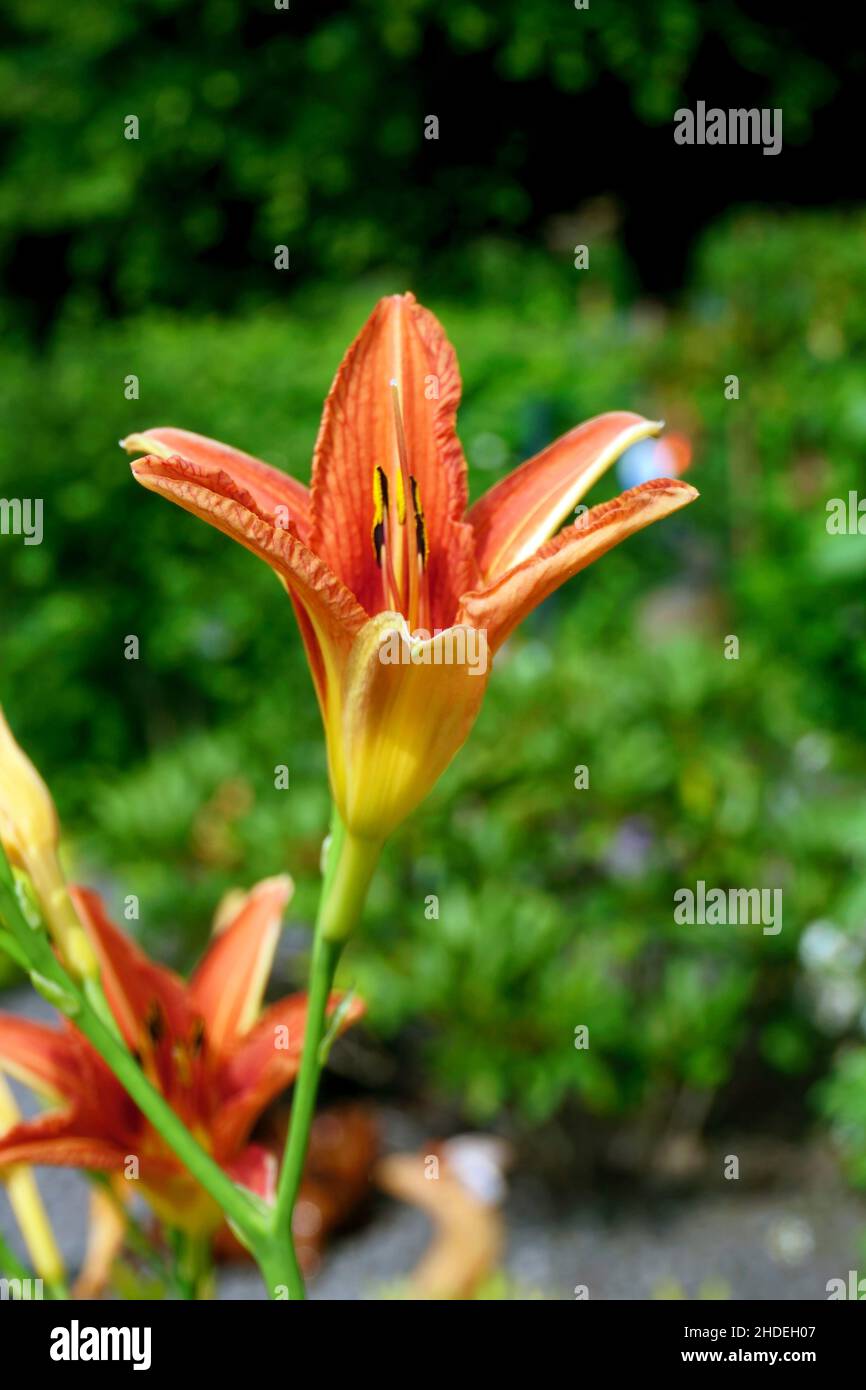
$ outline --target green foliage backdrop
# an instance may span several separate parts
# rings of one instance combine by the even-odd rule
[[[565,0],[369,0],[358,5],[292,3],[290,26],[267,0],[144,0],[137,5],[11,0],[2,18],[0,252],[7,290],[0,307],[0,495],[44,498],[45,543],[0,537],[0,700],[58,797],[75,874],[103,887],[116,910],[134,892],[150,948],[185,967],[197,954],[222,891],[288,867],[298,881],[282,971],[300,981],[329,806],[318,714],[287,599],[264,566],[217,534],[134,486],[116,440],[136,428],[172,423],[222,438],[306,478],[323,396],[344,350],[380,294],[412,287],[439,315],[459,351],[466,391],[459,420],[475,494],[578,419],[617,407],[662,417],[693,440],[699,504],[618,550],[547,603],[503,653],[474,736],[429,801],[392,842],[346,968],[370,1000],[369,1026],[398,1061],[423,1060],[427,1086],[485,1122],[507,1106],[536,1123],[574,1100],[600,1113],[663,1113],[683,1091],[715,1100],[717,1114],[788,1108],[802,1131],[817,1096],[863,1179],[866,866],[863,727],[866,536],[828,536],[825,502],[861,485],[866,433],[866,218],[854,210],[771,210],[762,194],[778,163],[754,153],[755,205],[715,220],[692,247],[698,186],[657,193],[654,158],[673,107],[733,70],[761,105],[784,105],[786,142],[802,148],[834,91],[834,28],[786,15],[786,34],[756,6],[679,0],[591,7],[578,18]],[[712,885],[782,887],[784,930],[674,926],[673,892],[702,878]],[[640,211],[686,288],[665,306],[644,294],[621,210]],[[418,135],[436,92],[449,138],[425,149]],[[574,270],[572,246],[591,231],[592,271]],[[292,270],[283,278],[272,268],[275,243],[291,246]],[[120,138],[126,114],[139,115],[140,140]],[[291,789],[274,790],[275,764],[289,764]],[[740,660],[724,660],[725,635],[739,636]],[[578,1025],[590,1027],[588,1054],[571,1045]],[[126,635],[140,638],[140,660],[124,660]],[[574,789],[576,765],[590,768],[590,788]],[[724,399],[729,374],[740,378],[739,400]],[[123,396],[130,373],[141,381],[138,401]]]
[[[574,1093],[603,1112],[649,1103],[684,1086],[715,1094],[746,1068],[777,1075],[780,1091],[822,1070],[838,1038],[857,1038],[856,1010],[829,1028],[818,1006],[828,981],[798,956],[798,937],[811,922],[830,921],[856,948],[866,911],[863,707],[866,536],[828,537],[825,501],[856,486],[865,437],[862,216],[741,216],[704,239],[695,280],[680,310],[620,301],[612,244],[606,284],[538,259],[516,269],[505,251],[488,248],[478,306],[433,302],[460,353],[466,392],[460,419],[475,494],[523,456],[579,418],[615,406],[661,415],[693,436],[700,502],[682,517],[632,541],[552,599],[501,658],[476,732],[427,805],[394,840],[373,893],[367,930],[346,967],[370,998],[372,1028],[388,1035],[409,1024],[437,1083],[482,1118],[511,1103],[537,1120]],[[116,440],[132,428],[171,422],[214,434],[306,477],[322,398],[342,352],[380,291],[403,286],[373,282],[317,293],[291,312],[273,308],[225,318],[153,311],[81,332],[71,315],[40,358],[2,348],[0,414],[5,438],[0,492],[21,484],[46,499],[45,544],[4,550],[3,692],[12,720],[56,788],[78,873],[104,880],[115,904],[136,891],[151,946],[184,964],[196,953],[221,889],[288,866],[299,880],[293,920],[310,922],[328,802],[318,716],[288,602],[266,568],[217,534],[134,487]],[[674,927],[672,893],[699,878],[720,886],[782,886],[785,929],[775,938],[753,928]],[[588,1024],[593,1044],[577,1066],[571,1039],[577,1024]],[[291,790],[273,789],[275,763],[290,765]],[[123,399],[127,372],[140,375],[141,400]],[[124,660],[125,634],[140,636],[141,660]],[[727,633],[740,636],[740,660],[722,658]],[[740,376],[740,400],[724,399],[724,377]],[[590,789],[574,790],[575,765],[590,767]],[[439,921],[425,920],[427,895],[439,896]]]

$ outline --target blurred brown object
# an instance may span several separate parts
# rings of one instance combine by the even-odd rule
[[[410,1293],[417,1299],[470,1300],[484,1281],[498,1266],[504,1249],[505,1227],[501,1206],[505,1193],[504,1171],[511,1156],[508,1144],[492,1136],[466,1135],[432,1146],[427,1154],[392,1155],[382,1159],[375,1169],[375,1180],[387,1194],[422,1209],[433,1222],[434,1236],[424,1256],[408,1279]]]
[[[354,1216],[369,1194],[371,1174],[378,1154],[378,1125],[369,1108],[357,1103],[340,1103],[322,1111],[314,1120],[303,1178],[293,1218],[293,1230],[298,1258],[305,1276],[313,1275],[319,1266],[325,1240]],[[223,1227],[215,1243],[217,1257],[224,1260],[250,1258],[227,1228]],[[277,1153],[282,1152],[287,1120],[283,1116],[265,1142]]]

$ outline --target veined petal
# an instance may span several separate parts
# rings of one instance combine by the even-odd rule
[[[581,501],[582,497],[627,448],[639,440],[659,433],[663,424],[623,411],[603,414],[577,426],[494,485],[469,509],[468,518],[474,528],[478,565],[486,585],[533,555]]]
[[[99,959],[101,978],[109,1006],[128,1044],[134,1048],[139,1045],[145,1024],[155,1002],[161,1009],[171,1037],[186,1039],[191,1033],[194,1016],[186,997],[184,984],[176,974],[154,962],[110,921],[98,893],[81,887],[72,887],[70,891],[80,919]]]
[[[485,634],[466,627],[452,627],[436,635],[411,633],[401,614],[382,613],[368,623],[354,644],[342,683],[338,721],[327,729],[331,781],[338,810],[349,833],[357,839],[381,841],[422,801],[463,743],[477,715],[486,688],[490,666]]]
[[[279,935],[283,912],[293,892],[292,879],[284,875],[260,883],[247,894],[228,925],[213,941],[190,981],[189,999],[204,1018],[209,1049],[220,1056],[249,1031],[257,1018]]]
[[[256,1120],[269,1103],[295,1079],[300,1065],[307,1010],[307,995],[298,994],[279,1001],[266,1010],[260,1021],[223,1065],[218,1080],[222,1102],[213,1123],[215,1153],[232,1153],[243,1143]],[[341,1023],[341,1033],[364,1013],[364,1005],[360,999],[353,999]],[[333,1013],[342,996],[335,992],[329,999],[328,1014]]]
[[[662,478],[645,483],[593,508],[576,523],[566,528],[533,555],[484,589],[464,595],[461,606],[461,620],[487,630],[491,650],[497,650],[520,621],[560,585],[619,543],[646,526],[682,508],[699,495],[691,486],[677,480]]]
[[[133,476],[145,487],[166,496],[237,541],[269,564],[282,580],[296,607],[320,705],[325,709],[328,683],[336,678],[340,663],[347,653],[353,637],[367,619],[364,611],[334,572],[290,531],[274,525],[258,510],[254,497],[223,471],[206,469],[191,461],[177,456],[164,460],[150,456],[132,463]]]
[[[315,452],[311,486],[313,529],[310,543],[371,615],[381,610],[381,574],[376,564],[372,541],[374,469],[379,465],[394,483],[399,471],[392,381],[397,383],[407,446],[409,473],[416,479],[427,528],[432,623],[445,625],[452,620],[459,594],[474,582],[472,534],[463,519],[467,496],[465,461],[454,424],[461,388],[456,356],[438,321],[408,293],[382,298],[343,359],[326,402]]]
[[[290,520],[297,535],[305,540],[310,526],[310,493],[306,486],[288,474],[244,452],[196,433],[171,427],[161,427],[132,434],[122,441],[122,447],[129,453],[153,455],[164,460],[178,455],[207,470],[224,472],[253,498],[259,513],[286,530]]]
[[[0,1015],[0,1069],[48,1099],[72,1102],[93,1099],[90,1094],[93,1078],[84,1043],[70,1030],[62,1032],[6,1013]]]

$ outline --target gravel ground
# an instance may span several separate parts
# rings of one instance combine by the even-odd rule
[[[701,1199],[656,1213],[631,1211],[602,1222],[584,1207],[561,1216],[518,1191],[509,1200],[507,1268],[522,1295],[573,1300],[577,1285],[586,1285],[590,1299],[637,1300],[660,1297],[804,1300],[826,1299],[826,1281],[864,1266],[856,1251],[866,1222],[866,1212],[839,1193],[831,1201],[817,1195],[780,1198]],[[389,1204],[378,1211],[367,1229],[333,1244],[311,1291],[312,1297],[326,1299],[375,1299],[378,1289],[410,1270],[424,1249],[428,1234],[424,1216]],[[259,1298],[257,1281],[245,1273],[232,1272],[222,1277],[222,1297]]]
[[[577,1285],[586,1285],[591,1299],[639,1300],[654,1297],[808,1300],[824,1299],[829,1278],[847,1278],[849,1269],[866,1271],[866,1206],[846,1190],[831,1170],[821,1169],[815,1177],[790,1190],[758,1193],[742,1190],[739,1183],[726,1184],[722,1193],[683,1199],[615,1205],[602,1216],[588,1200],[556,1208],[537,1185],[516,1174],[506,1203],[507,1241],[506,1267],[521,1295],[572,1300]],[[411,1269],[425,1248],[430,1231],[422,1214],[383,1197],[376,1200],[362,1229],[333,1241],[310,1292],[315,1299],[370,1299]],[[84,1250],[87,1210],[87,1185],[75,1172],[43,1169],[39,1181],[68,1264],[76,1269]],[[252,1267],[229,1266],[220,1273],[219,1297],[246,1300],[264,1297],[259,1278]],[[423,1137],[403,1115],[384,1112],[385,1147],[411,1151]],[[51,1009],[26,994],[2,1001],[8,1009],[50,1019]],[[8,1201],[0,1191],[0,1231],[20,1250]]]

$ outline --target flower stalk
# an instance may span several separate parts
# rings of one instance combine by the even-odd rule
[[[284,1240],[291,1251],[286,1269],[286,1283],[290,1300],[305,1299],[305,1286],[294,1252],[292,1217],[301,1182],[323,1062],[326,1008],[340,956],[346,940],[361,916],[367,892],[382,847],[378,843],[361,841],[347,832],[335,808],[319,910],[315,928],[308,989],[308,1009],[301,1065],[294,1093],[287,1142],[282,1161],[274,1215],[274,1229],[278,1240]]]

